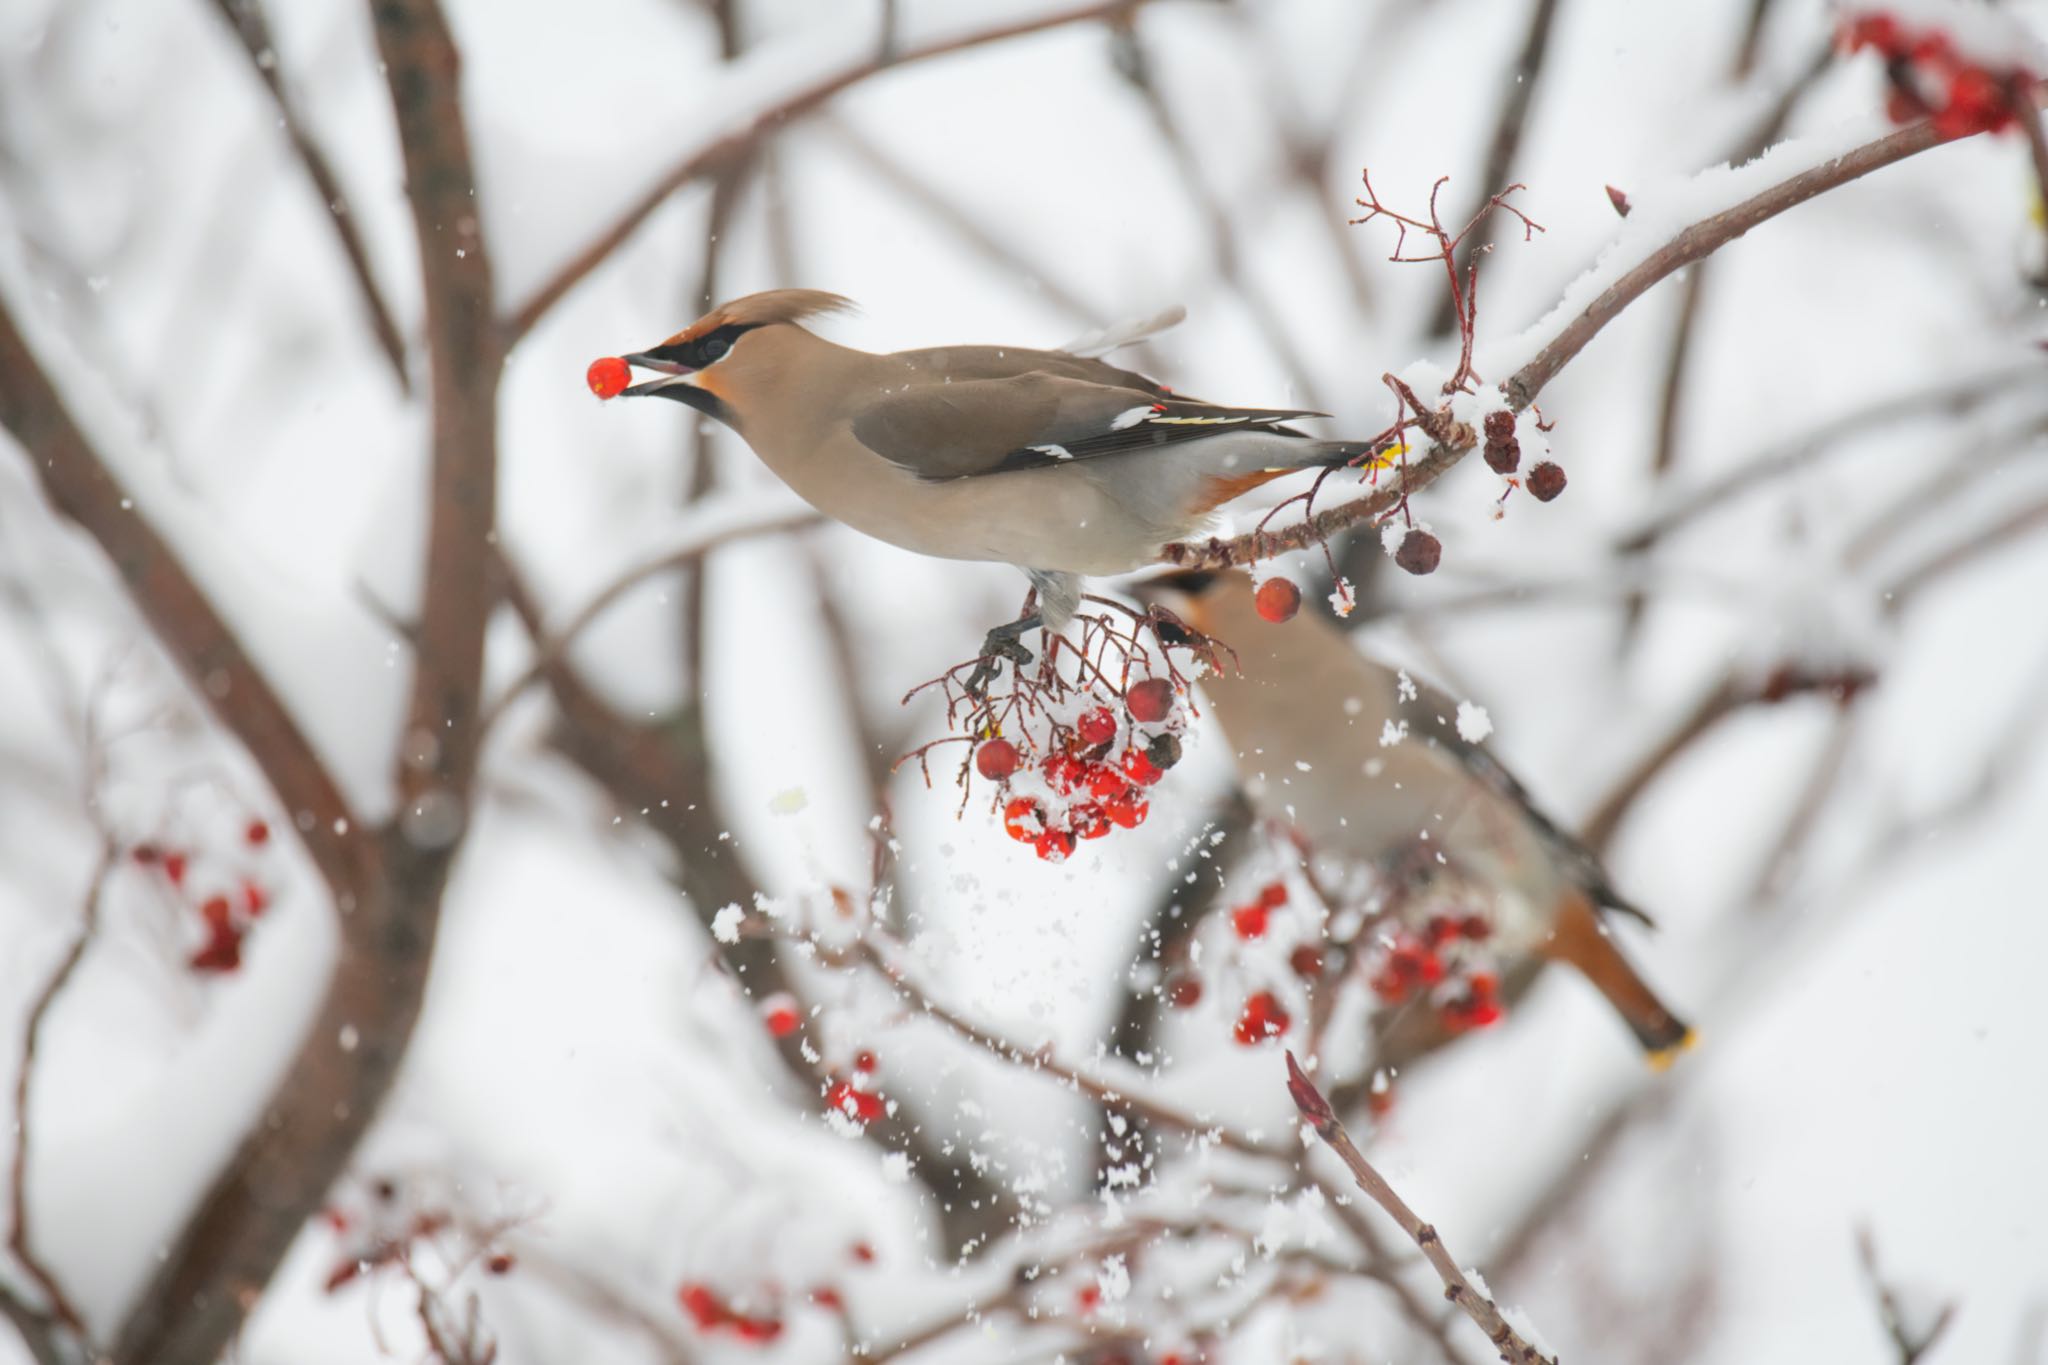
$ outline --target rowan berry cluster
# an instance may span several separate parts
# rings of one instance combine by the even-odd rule
[[[2038,75],[2015,60],[1993,63],[1963,51],[1950,35],[1937,28],[1912,26],[1889,12],[1879,10],[1848,16],[1841,27],[1841,46],[1850,52],[1872,48],[1884,60],[1890,84],[1886,112],[1894,123],[1903,124],[1930,117],[1943,138],[1958,138],[1984,132],[1997,133],[2016,127],[2021,116],[2031,112]]]
[[[145,840],[130,847],[129,861],[151,874],[178,906],[191,913],[201,938],[185,959],[194,973],[217,975],[237,971],[242,964],[242,947],[255,922],[269,909],[273,898],[266,879],[271,830],[266,820],[249,816],[237,837],[223,849],[203,848],[161,839]]]
[[[1458,915],[1433,914],[1418,928],[1399,924],[1379,936],[1366,963],[1369,985],[1381,1003],[1389,1008],[1417,1000],[1426,1002],[1450,1032],[1459,1033],[1492,1026],[1503,1017],[1496,963],[1487,946],[1493,926],[1482,914]]]

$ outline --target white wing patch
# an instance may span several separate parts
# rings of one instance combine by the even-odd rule
[[[1144,421],[1156,411],[1155,407],[1148,404],[1134,407],[1120,413],[1108,424],[1111,431],[1128,429]]]
[[[1069,460],[1073,458],[1072,452],[1063,445],[1055,444],[1041,444],[1031,446],[1026,448],[1048,456],[1056,460]]]

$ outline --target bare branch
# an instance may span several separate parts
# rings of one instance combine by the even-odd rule
[[[632,235],[664,202],[681,188],[745,157],[756,143],[861,82],[885,70],[1037,32],[1133,12],[1144,0],[1095,0],[1089,3],[947,39],[889,57],[876,54],[835,72],[752,116],[739,128],[698,147],[675,164],[500,324],[500,332],[508,349],[533,328],[541,318]]]
[[[1879,1267],[1874,1236],[1866,1225],[1857,1229],[1856,1240],[1859,1263],[1876,1299],[1881,1323],[1896,1352],[1897,1365],[1915,1365],[1933,1349],[1952,1324],[1957,1312],[1955,1302],[1943,1303],[1934,1313],[1932,1320],[1921,1327],[1907,1321],[1908,1315],[1896,1289],[1885,1281]]]
[[[281,67],[261,0],[211,0],[214,7],[236,36],[276,109],[279,121],[322,204],[323,216],[331,225],[345,257],[378,344],[401,390],[410,396],[412,388],[404,340],[377,281],[365,245],[355,225],[355,217],[335,171],[283,81]]]
[[[1423,1222],[1362,1154],[1337,1118],[1331,1106],[1288,1051],[1288,1091],[1303,1117],[1350,1171],[1359,1188],[1401,1226],[1443,1280],[1446,1298],[1470,1317],[1500,1353],[1502,1360],[1519,1365],[1557,1365],[1554,1359],[1538,1352],[1507,1322],[1492,1299],[1475,1288],[1444,1245],[1434,1226]]]

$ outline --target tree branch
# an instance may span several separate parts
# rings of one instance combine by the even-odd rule
[[[940,41],[893,56],[877,53],[827,76],[748,118],[738,129],[718,136],[687,154],[629,204],[625,211],[574,255],[527,300],[502,321],[499,332],[508,348],[530,331],[543,316],[639,229],[668,198],[685,186],[744,158],[756,143],[870,77],[882,71],[1037,32],[1099,20],[1134,11],[1144,0],[1096,0],[1090,3]]]
[[[379,287],[365,245],[356,229],[354,215],[335,171],[284,84],[280,63],[261,0],[210,0],[214,8],[232,30],[275,106],[280,124],[321,201],[324,216],[331,225],[345,257],[378,344],[402,392],[410,396],[412,389],[404,342],[389,305]]]

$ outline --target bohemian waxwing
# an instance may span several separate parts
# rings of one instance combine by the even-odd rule
[[[1012,563],[1031,576],[1045,622],[1056,630],[1078,606],[1081,576],[1117,574],[1156,562],[1161,546],[1197,533],[1221,504],[1290,470],[1343,463],[1366,451],[1365,443],[1315,440],[1285,424],[1316,412],[1226,407],[1191,399],[1097,357],[1180,321],[1180,311],[1098,334],[1061,351],[964,345],[877,355],[833,344],[799,325],[807,317],[852,308],[846,298],[816,290],[786,289],[754,294],[724,304],[658,346],[624,359],[666,376],[623,391],[678,400],[734,428],[772,471],[821,512],[876,538],[928,556]]]
[[[1462,892],[1490,898],[1492,948],[1507,962],[1532,954],[1572,964],[1607,998],[1659,1065],[1690,1044],[1692,1033],[1660,1001],[1611,941],[1600,914],[1607,909],[1645,918],[1614,891],[1596,857],[1532,805],[1524,788],[1477,743],[1460,734],[1456,705],[1443,694],[1359,653],[1342,632],[1309,612],[1281,625],[1260,618],[1251,581],[1241,574],[1182,573],[1139,584],[1135,590],[1236,651],[1236,666],[1201,680],[1201,687],[1235,755],[1240,776],[1256,812],[1298,832],[1313,853],[1373,867],[1383,876],[1411,881],[1447,874]]]

